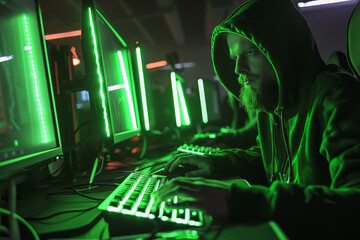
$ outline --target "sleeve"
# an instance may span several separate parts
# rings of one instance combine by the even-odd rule
[[[211,157],[216,178],[234,178],[232,177],[242,178],[246,179],[250,184],[267,185],[268,183],[261,156],[260,146],[255,146],[251,148],[246,150],[240,149],[228,149],[220,151],[216,155],[212,155]]]
[[[291,239],[315,239],[321,237],[321,239],[359,239],[360,235],[358,220],[360,216],[360,109],[360,91],[359,84],[346,84],[342,84],[328,91],[321,102],[322,109],[319,113],[323,131],[320,152],[329,162],[329,170],[331,177],[331,184],[327,186],[313,185],[307,186],[296,184],[287,184],[275,182],[268,188],[255,186],[247,190],[233,183],[229,197],[230,219],[237,221],[264,221],[273,220],[277,222]]]

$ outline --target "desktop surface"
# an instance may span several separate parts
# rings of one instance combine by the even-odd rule
[[[75,184],[65,184],[61,183],[38,193],[20,200],[18,214],[23,216],[34,228],[39,235],[41,239],[58,238],[87,239],[106,239],[110,237],[113,239],[147,239],[149,238],[158,239],[237,239],[240,237],[244,237],[248,239],[286,239],[286,237],[276,223],[272,222],[254,223],[236,223],[216,224],[209,222],[200,226],[194,226],[161,221],[156,217],[152,219],[134,216],[127,214],[110,213],[99,209],[99,205],[134,172],[135,166],[123,166],[116,169],[107,171],[102,171],[99,175],[95,177],[94,182],[90,185],[87,178],[79,178]],[[82,193],[82,195],[78,194],[74,189]]]

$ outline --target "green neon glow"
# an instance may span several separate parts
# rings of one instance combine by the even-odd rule
[[[165,205],[165,201],[162,201],[159,208],[159,213],[158,217],[161,218],[163,217]]]
[[[14,140],[14,146],[17,147],[19,146],[18,140]]]
[[[44,142],[48,142],[46,129],[45,126],[44,116],[41,102],[40,98],[38,82],[34,62],[32,48],[29,32],[27,20],[26,16],[24,14],[24,22],[26,31],[27,41],[29,48],[30,56],[31,60],[31,64],[33,75],[35,88],[38,105],[41,121],[43,131],[44,141]]]
[[[176,81],[176,77],[175,72],[171,72],[170,77],[171,75],[171,81],[173,97],[175,112],[176,124],[179,128],[181,126],[181,122],[180,111],[178,99],[178,93]]]
[[[112,26],[103,16],[97,9],[96,11],[100,16],[102,19],[108,26],[113,32],[119,40],[123,45],[125,47],[127,47],[127,44],[125,42],[120,36],[114,29]]]
[[[185,120],[185,124],[186,126],[190,125],[190,120],[186,103],[185,99],[184,94],[181,83],[178,80],[177,82],[177,87],[179,95],[179,97],[181,105],[183,116]]]
[[[151,219],[154,219],[155,217],[155,215],[151,213],[150,212],[155,199],[152,197],[148,205],[146,211],[145,209],[145,213],[138,212],[137,211],[135,215],[139,217],[147,217]],[[160,184],[160,180],[158,180],[154,191],[155,192],[158,188]]]
[[[188,224],[190,220],[190,210],[191,209],[187,208],[185,210],[185,217],[184,219],[178,218],[174,221],[176,221],[176,223],[184,224]],[[180,209],[179,212],[179,213],[183,213],[184,211],[184,209]]]
[[[96,173],[96,171],[98,164],[98,157],[96,157],[94,163],[90,177],[89,183],[92,184],[94,178]]]
[[[144,120],[145,128],[148,132],[150,130],[150,126],[148,113],[147,102],[145,85],[143,69],[142,63],[141,52],[140,47],[137,47],[136,50],[137,62],[139,75],[141,94],[142,101]]]
[[[132,122],[133,130],[137,130],[137,124],[135,114],[133,101],[131,93],[128,79],[125,67],[123,56],[121,51],[119,51],[117,52],[120,64],[122,74],[124,81],[127,98]]]
[[[140,177],[133,186],[125,197],[120,203],[119,207],[121,208],[124,207],[123,206],[130,197],[133,192],[140,181],[141,179]],[[121,213],[125,214],[129,214],[129,211],[131,215],[131,210],[123,209],[121,211]]]
[[[88,9],[89,13],[89,17],[91,29],[92,36],[93,40],[94,48],[94,52],[96,59],[97,72],[99,80],[100,88],[100,93],[102,104],[104,121],[105,123],[105,128],[107,137],[110,137],[110,132],[108,119],[107,110],[105,102],[105,97],[103,83],[104,82],[100,70],[99,55],[97,49],[98,49],[95,35],[95,31],[93,21],[91,10],[90,6]]]
[[[176,222],[177,216],[177,209],[173,209],[172,212],[171,220],[172,222]]]
[[[202,114],[203,123],[208,123],[208,116],[206,103],[204,87],[203,83],[203,79],[198,79],[198,85],[200,100],[200,102]]]
[[[214,139],[216,138],[216,134],[214,133],[210,133],[208,136],[209,138]]]
[[[183,149],[178,150],[182,152],[191,153],[197,155],[206,155],[204,153],[197,151],[190,150],[184,149]]]
[[[149,186],[151,178],[149,178],[147,182],[145,187],[143,189],[135,204],[134,205],[132,210],[134,211],[132,212],[136,212],[137,209],[140,204],[145,193],[148,186]]]

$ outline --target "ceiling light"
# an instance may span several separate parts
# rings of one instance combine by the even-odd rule
[[[351,1],[353,0],[314,0],[316,1],[303,2],[299,2],[298,5],[300,8],[307,7],[318,6],[320,5],[331,4],[343,2]]]

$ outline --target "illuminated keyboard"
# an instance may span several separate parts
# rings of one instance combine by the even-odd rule
[[[177,150],[183,152],[195,154],[200,155],[208,154],[212,154],[217,152],[221,150],[220,148],[216,147],[204,146],[189,144],[184,144],[180,146],[179,146]]]
[[[163,222],[169,222],[177,224],[200,227],[204,225],[204,217],[202,211],[194,210],[188,208],[182,209],[168,209],[163,201],[157,209],[153,205],[154,200],[151,196],[151,193],[156,191],[160,186],[167,182],[167,178],[165,176],[150,174],[145,174],[138,172],[132,172],[99,206],[98,208],[108,213],[120,215],[130,215],[135,217]],[[176,205],[177,198],[167,201],[173,201]]]

